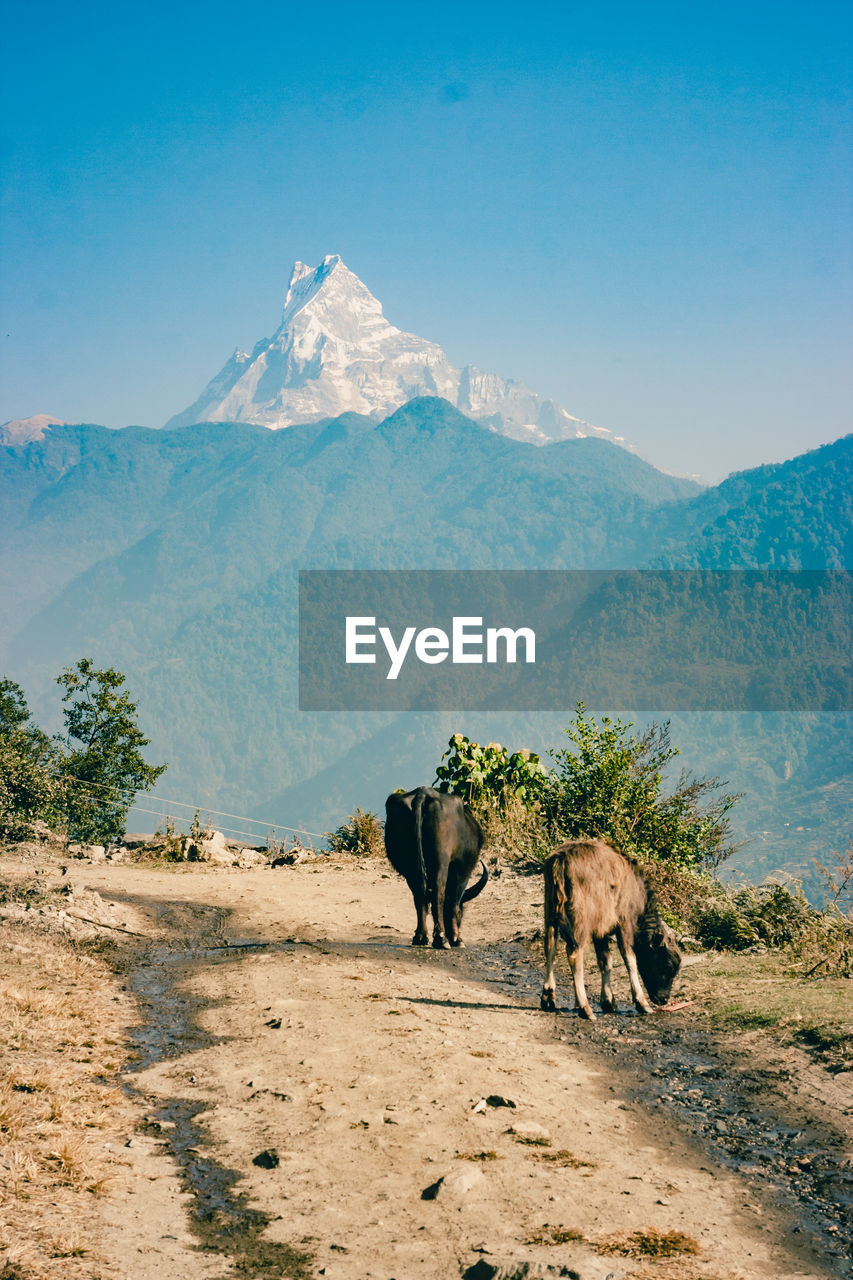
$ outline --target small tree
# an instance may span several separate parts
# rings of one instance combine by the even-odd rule
[[[47,735],[31,722],[24,692],[17,683],[5,677],[0,680],[0,837],[13,840],[27,838],[36,820],[55,821],[60,797],[60,789],[57,777],[57,752]]]
[[[673,792],[664,792],[664,769],[679,752],[670,742],[669,723],[650,725],[642,734],[632,734],[633,723],[602,717],[600,723],[586,716],[583,702],[577,704],[575,720],[566,731],[576,750],[562,749],[552,753],[557,766],[548,789],[545,809],[564,838],[601,837],[615,843],[623,852],[691,868],[717,865],[734,852],[727,815],[740,796],[726,793],[709,797],[726,784],[716,777],[697,779],[682,771]]]
[[[65,804],[69,836],[82,841],[105,841],[122,833],[126,817],[137,791],[150,789],[165,770],[167,765],[150,766],[142,758],[141,749],[150,743],[137,725],[137,709],[127,692],[119,692],[126,678],[115,669],[97,670],[91,659],[84,658],[56,679],[65,690],[63,700],[68,752],[62,763],[65,779]]]

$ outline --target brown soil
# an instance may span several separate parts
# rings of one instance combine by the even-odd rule
[[[539,924],[541,882],[505,870],[467,910],[464,951],[449,953],[411,948],[414,913],[406,885],[379,861],[319,860],[277,870],[161,869],[121,864],[70,864],[67,879],[116,905],[110,918],[126,971],[115,982],[135,999],[139,1022],[129,1033],[134,1055],[121,1079],[132,1105],[117,1109],[120,1176],[100,1203],[96,1269],[82,1263],[77,1275],[132,1276],[134,1280],[216,1280],[224,1276],[325,1277],[339,1280],[451,1280],[477,1261],[539,1263],[555,1275],[659,1277],[663,1280],[781,1280],[844,1276],[850,1254],[853,1109],[848,1075],[830,1075],[800,1051],[710,1031],[703,1019],[714,994],[700,964],[687,968],[673,999],[695,998],[681,1011],[642,1019],[628,1012],[586,1024],[571,1015],[564,973],[555,1015],[538,1010],[539,956],[529,942]]]

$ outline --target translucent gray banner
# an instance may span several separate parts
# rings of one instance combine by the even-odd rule
[[[572,710],[577,702],[611,711],[760,711],[853,709],[853,615],[849,571],[333,571],[309,570],[299,574],[300,710]]]

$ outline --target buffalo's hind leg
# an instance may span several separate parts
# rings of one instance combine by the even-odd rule
[[[577,946],[574,950],[567,943],[567,956],[572,974],[575,997],[575,1011],[581,1016],[591,1021],[595,1021],[596,1017],[590,1005],[585,986],[584,967],[584,956],[583,947]]]
[[[460,948],[464,946],[461,937],[461,923],[463,911],[462,904],[462,895],[465,887],[459,883],[460,878],[452,865],[448,874],[445,898],[445,909],[444,918],[446,935],[452,948]]]
[[[428,913],[428,903],[426,898],[421,895],[419,888],[411,886],[417,915],[416,930],[412,940],[412,946],[427,946],[429,942],[427,929]]]
[[[444,931],[445,923],[445,905],[447,889],[448,867],[440,861],[436,871],[435,895],[432,904],[432,909],[434,924],[434,929],[432,946],[436,949],[450,949],[450,943]]]

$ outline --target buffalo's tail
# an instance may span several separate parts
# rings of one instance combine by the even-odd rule
[[[425,798],[422,790],[418,788],[413,803],[413,812],[415,827],[417,862],[417,872],[424,901],[427,897],[427,878],[423,848],[423,807]]]
[[[489,873],[485,862],[481,859],[480,864],[482,872],[477,882],[467,888],[463,893],[461,900],[461,906],[480,894],[485,887],[489,879]]]

